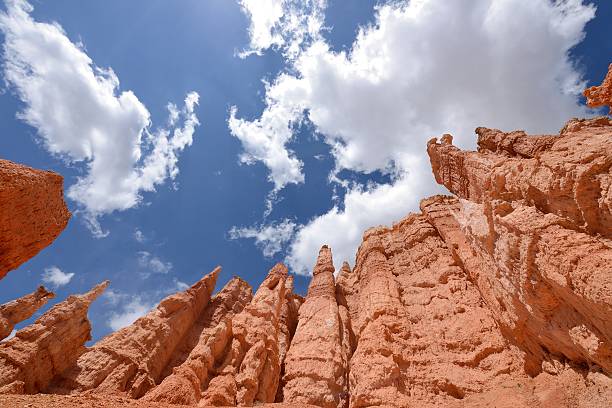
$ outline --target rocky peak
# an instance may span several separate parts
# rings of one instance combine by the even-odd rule
[[[584,91],[584,96],[586,97],[588,106],[593,108],[603,106],[610,106],[610,114],[612,114],[612,64],[610,64],[607,75],[600,86],[594,86],[589,88]]]
[[[47,301],[55,297],[55,294],[46,290],[42,285],[36,291],[13,301],[0,305],[0,341],[8,336],[9,336],[16,324],[29,318],[39,309],[47,303]]]

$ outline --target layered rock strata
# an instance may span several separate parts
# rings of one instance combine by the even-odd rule
[[[288,270],[283,264],[277,264],[270,271],[258,289],[250,304],[240,313],[233,318],[231,324],[232,336],[225,351],[225,357],[219,366],[214,369],[215,375],[200,401],[200,406],[250,406],[261,403],[274,402],[278,386],[281,367],[279,348],[279,330],[281,311],[285,298],[285,287]]]
[[[275,399],[276,402],[282,402],[284,398],[283,392],[285,384],[283,379],[285,372],[286,356],[298,325],[299,314],[299,310],[305,299],[293,292],[294,286],[294,280],[293,276],[288,276],[286,283],[286,289],[285,300],[282,305],[280,318],[279,331],[279,357],[281,364],[281,371],[279,375],[279,384],[277,388],[277,393]]]
[[[82,295],[71,296],[45,313],[31,325],[17,331],[16,336],[0,345],[0,394],[32,394],[42,392],[46,389],[51,380],[68,367],[86,350],[84,345],[91,337],[91,325],[87,318],[87,314],[90,304],[102,293],[109,283],[107,281],[96,286],[89,292]]]
[[[188,405],[197,404],[208,385],[209,375],[215,365],[220,362],[231,338],[232,329],[231,324],[232,318],[243,310],[246,304],[251,301],[252,295],[250,286],[244,281],[239,278],[233,278],[226,285],[213,299],[201,318],[202,324],[193,326],[201,329],[197,341],[182,364],[175,364],[171,374],[164,378],[161,383],[144,396],[143,400],[148,401],[166,402],[175,404]]]
[[[306,299],[299,311],[299,322],[285,361],[285,371],[283,379],[283,401],[306,403],[328,408],[340,408],[348,406],[348,385],[347,380],[349,355],[343,354],[342,339],[343,333],[337,301],[331,250],[325,245],[319,253]]]
[[[459,197],[480,204],[493,200],[516,202],[533,207],[541,213],[558,215],[573,228],[592,235],[596,234],[612,239],[612,146],[610,142],[612,123],[610,119],[602,117],[588,120],[570,120],[559,136],[530,136],[521,131],[506,133],[495,129],[477,128],[478,140],[478,152],[462,151],[452,145],[452,137],[446,135],[439,144],[434,138],[428,142],[427,148],[436,180]]]
[[[214,271],[205,276],[185,291],[170,296],[161,301],[159,305],[149,313],[132,324],[104,338],[86,352],[70,367],[65,370],[54,382],[48,391],[54,393],[77,393],[85,391],[99,393],[122,394],[138,399],[157,384],[165,367],[171,360],[176,349],[181,347],[181,343],[189,340],[184,337],[208,304],[221,268],[217,267]]]
[[[54,172],[38,170],[8,161],[0,159],[0,279],[2,279],[7,273],[21,265],[51,243],[66,226],[71,215],[67,208],[63,198],[63,177]]]
[[[30,318],[38,310],[47,303],[48,300],[54,298],[54,293],[48,291],[41,285],[36,291],[32,293],[7,303],[0,305],[0,340],[1,340],[9,336],[16,324]]]
[[[597,365],[608,372],[612,371],[612,328],[609,323],[612,312],[612,244],[608,238],[611,234],[612,172],[612,122],[599,120],[581,122],[580,128],[563,132],[558,136],[540,136],[548,141],[530,155],[513,153],[513,145],[527,137],[510,133],[479,129],[479,152],[463,152],[448,143],[429,142],[428,149],[436,178],[461,198],[440,197],[424,201],[422,206],[447,241],[455,250],[455,254],[478,285],[485,301],[509,339],[527,353],[527,371],[534,375],[540,372],[542,362],[552,354],[580,363]],[[577,121],[573,120],[565,128],[570,130]],[[542,191],[546,191],[546,200],[539,199]],[[460,179],[468,182],[461,185],[456,181]]]

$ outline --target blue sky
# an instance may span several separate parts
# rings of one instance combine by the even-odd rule
[[[238,274],[256,288],[274,262],[285,261],[296,275],[296,290],[305,293],[308,273],[320,244],[331,244],[337,266],[345,259],[351,263],[365,227],[391,223],[418,207],[418,199],[444,190],[434,184],[425,153],[426,139],[451,131],[459,147],[474,148],[473,128],[480,125],[511,130],[519,128],[534,132],[557,132],[567,118],[597,114],[582,107],[578,91],[603,79],[612,54],[612,7],[609,2],[489,0],[449,2],[438,0],[398,2],[199,0],[164,1],[152,0],[85,2],[74,0],[32,1],[14,0],[5,2],[2,28],[4,85],[0,101],[0,157],[63,174],[66,190],[82,183],[66,201],[74,214],[67,228],[51,246],[2,280],[0,303],[32,291],[44,281],[58,294],[50,305],[108,278],[112,283],[108,294],[94,304],[90,312],[95,340],[138,316],[166,295],[191,284],[218,265],[224,267],[217,288]],[[140,160],[133,159],[129,149],[140,150]],[[91,76],[75,77],[90,69]]]

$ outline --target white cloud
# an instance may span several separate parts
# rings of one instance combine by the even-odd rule
[[[283,246],[292,238],[296,225],[294,222],[286,219],[279,223],[275,223],[252,227],[246,227],[240,228],[234,227],[229,231],[230,239],[236,239],[243,238],[254,239],[257,247],[261,249],[265,257],[271,257],[282,250]]]
[[[146,251],[138,251],[138,263],[140,267],[146,270],[143,274],[144,277],[148,277],[151,273],[162,274],[167,274],[173,267],[172,262],[165,262],[158,257]]]
[[[274,29],[277,25],[284,14],[283,7],[283,0],[241,0],[240,4],[244,12],[249,16],[250,24],[249,30],[250,40],[250,46],[253,51],[264,50],[274,45],[279,45],[284,42],[282,37],[279,33],[275,33]]]
[[[183,291],[187,290],[190,286],[186,283],[175,278],[174,277],[173,283],[174,287],[171,291],[170,289],[170,293],[174,293],[176,292]]]
[[[146,238],[143,232],[137,228],[136,228],[133,235],[134,235],[134,238],[137,242],[142,243],[146,240]]]
[[[456,144],[469,148],[475,145],[474,127],[485,126],[508,130],[523,129],[533,133],[557,132],[568,118],[587,114],[578,104],[578,93],[584,86],[581,76],[567,52],[584,38],[584,26],[594,15],[594,7],[577,0],[554,2],[547,0],[465,0],[449,2],[442,0],[415,0],[378,6],[375,24],[361,28],[350,52],[334,52],[320,37],[308,44],[289,62],[292,74],[281,73],[266,90],[266,108],[259,119],[239,122],[243,131],[240,136],[247,154],[260,149],[252,158],[268,166],[277,191],[290,181],[280,178],[277,163],[269,157],[297,157],[286,146],[293,136],[291,124],[299,122],[303,113],[330,146],[336,165],[333,175],[343,169],[366,173],[378,170],[395,175],[393,183],[365,190],[353,186],[347,193],[341,210],[337,208],[312,220],[298,231],[287,257],[292,268],[301,273],[309,272],[319,245],[329,243],[334,251],[336,263],[353,256],[365,228],[381,223],[390,224],[417,208],[418,200],[436,189],[425,152],[427,139],[446,133],[454,134]],[[294,167],[290,183],[304,179]],[[259,133],[265,134],[264,144],[258,139]]]
[[[26,0],[6,0],[6,13],[0,13],[0,28],[4,34],[4,75],[26,107],[17,116],[37,129],[47,150],[73,164],[84,165],[86,174],[68,189],[68,196],[77,202],[84,211],[85,219],[96,236],[105,236],[98,222],[98,216],[134,207],[142,200],[141,192],[155,190],[155,186],[178,175],[178,153],[191,144],[195,127],[199,124],[195,111],[199,95],[194,92],[187,94],[183,108],[168,104],[170,118],[167,129],[150,130],[150,115],[147,109],[130,90],[119,92],[119,80],[111,68],[98,68],[81,46],[71,42],[59,24],[35,22],[31,17],[32,6]]]
[[[45,269],[42,275],[42,281],[56,288],[67,285],[75,275],[74,273],[70,273],[64,272],[56,266],[52,266]]]
[[[295,57],[300,51],[300,47],[318,37],[323,26],[324,17],[323,12],[326,7],[326,0],[239,0],[243,12],[249,17],[250,25],[248,30],[250,39],[249,49],[239,54],[242,58],[254,54],[261,55],[263,51],[271,48],[282,49],[285,55],[290,58]]]
[[[153,305],[145,301],[139,296],[132,296],[129,301],[124,304],[119,312],[112,312],[107,322],[108,326],[114,331],[118,330],[131,324],[136,320],[149,312]]]

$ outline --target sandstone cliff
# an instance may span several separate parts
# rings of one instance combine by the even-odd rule
[[[86,391],[98,393],[119,393],[138,398],[154,387],[166,365],[170,362],[174,352],[185,340],[185,335],[199,317],[210,300],[220,268],[218,267],[185,291],[167,297],[153,310],[132,324],[104,338],[82,355],[56,379],[48,391],[55,393],[76,393]]]
[[[331,249],[325,246],[321,249],[312,277],[305,302],[299,310],[299,322],[285,361],[285,371],[283,379],[283,401],[309,403],[321,407],[340,408],[348,405],[348,390],[347,377],[349,356],[343,354],[341,322],[336,298]]]
[[[44,391],[51,380],[74,362],[85,350],[84,344],[91,339],[91,327],[87,317],[87,312],[90,305],[104,290],[109,285],[107,281],[96,286],[89,293],[69,297],[46,312],[33,324],[18,331],[15,337],[0,345],[0,394],[32,394]]]
[[[67,208],[63,198],[63,178],[58,174],[48,171],[37,170],[5,160],[0,160],[0,226],[0,280],[4,277],[7,273],[21,265],[51,243],[66,226],[71,215]]]
[[[335,278],[331,248],[322,246],[305,300],[293,292],[293,281],[282,263],[273,267],[252,297],[248,284],[236,277],[212,298],[219,268],[185,291],[167,298],[148,315],[88,348],[83,347],[90,334],[86,308],[105,286],[99,286],[87,295],[71,297],[44,314],[35,324],[17,332],[16,337],[0,345],[0,394],[49,393],[73,395],[26,400],[38,403],[76,404],[105,401],[100,393],[124,406],[147,406],[161,402],[203,407],[263,405],[275,401],[290,407],[317,406],[339,408],[386,407],[607,407],[612,405],[612,121],[606,117],[570,120],[557,135],[528,135],[522,131],[506,132],[478,127],[478,151],[468,153],[452,145],[452,135],[428,141],[427,148],[435,178],[455,195],[422,199],[419,211],[390,226],[374,227],[365,232],[352,269],[346,261]],[[585,92],[592,106],[609,104],[610,74],[602,86]],[[33,294],[23,310],[3,312],[9,325],[29,312],[37,297]]]
[[[220,363],[231,337],[231,321],[235,314],[240,313],[251,300],[252,296],[250,285],[238,278],[234,278],[215,296],[199,320],[203,323],[194,325],[200,332],[196,338],[196,342],[187,356],[181,364],[170,364],[175,367],[169,375],[156,387],[146,394],[143,400],[148,401],[160,401],[177,404],[188,405],[196,404],[202,398],[202,393],[208,386],[209,375],[216,364]]]
[[[7,303],[0,305],[0,341],[8,336],[9,336],[16,324],[28,319],[39,309],[46,304],[47,301],[55,296],[52,292],[47,291],[42,285],[36,291],[32,293]]]
[[[250,304],[232,319],[231,324],[232,337],[228,344],[225,357],[219,366],[214,368],[215,376],[211,380],[200,402],[200,406],[235,406],[251,406],[255,403],[274,402],[279,381],[281,366],[279,347],[279,326],[282,305],[285,299],[285,286],[288,270],[283,264],[277,264],[270,271],[258,289]]]

